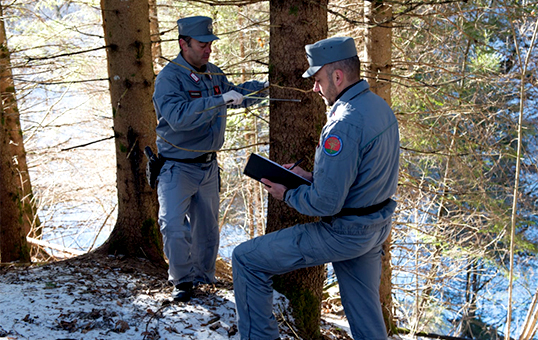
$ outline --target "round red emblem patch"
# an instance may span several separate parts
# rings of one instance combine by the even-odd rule
[[[330,156],[335,156],[339,154],[341,152],[342,148],[342,142],[341,138],[335,135],[329,135],[325,140],[323,143],[324,153]]]

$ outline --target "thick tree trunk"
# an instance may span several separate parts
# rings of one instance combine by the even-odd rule
[[[392,10],[391,6],[380,1],[365,2],[365,20],[367,27],[365,38],[365,53],[366,59],[364,62],[365,75],[372,91],[380,96],[391,106],[391,85],[390,81],[391,67],[391,53],[392,31],[391,24]],[[380,297],[386,326],[390,335],[396,327],[393,317],[392,292],[392,285],[391,254],[390,252],[391,240],[390,234],[383,246],[385,254],[382,261],[382,273],[380,289]]]
[[[19,113],[16,100],[14,84],[11,69],[10,53],[8,49],[3,16],[3,10],[0,3],[0,140],[0,261],[5,262],[17,261],[22,262],[30,262],[30,248],[25,237],[30,233],[32,225],[36,225],[38,221],[35,210],[30,179],[28,172]]]
[[[320,97],[312,92],[305,92],[312,89],[312,80],[302,78],[302,74],[308,67],[304,46],[327,37],[327,0],[307,2],[294,0],[271,0],[270,5],[271,28],[269,77],[272,85],[270,92],[271,96],[277,98],[294,98],[301,99],[301,103],[271,102],[270,111],[270,158],[278,163],[290,163],[304,157],[306,161],[301,165],[306,169],[313,166],[314,154],[321,130],[325,122],[325,106]],[[320,266],[292,272],[274,279],[274,288],[289,298],[294,311],[296,326],[301,336],[306,339],[320,339],[319,327],[321,310],[320,306],[324,276],[324,267]],[[298,224],[314,221],[312,217],[303,216],[283,203],[270,198],[268,208],[267,233]],[[304,91],[293,91],[297,89]]]
[[[100,250],[108,253],[150,258],[152,262],[164,263],[162,252],[162,240],[157,223],[158,206],[155,191],[151,190],[146,180],[145,173],[146,160],[143,152],[144,146],[155,144],[155,117],[152,100],[154,77],[152,65],[149,19],[149,6],[147,1],[102,0],[101,4],[107,52],[108,68],[114,127],[117,163],[118,210],[117,223],[109,238]]]

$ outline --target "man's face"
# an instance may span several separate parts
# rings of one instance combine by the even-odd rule
[[[318,93],[321,95],[327,106],[331,106],[335,103],[338,93],[336,87],[332,78],[332,74],[328,75],[324,65],[313,77],[314,81],[313,91]]]
[[[203,66],[207,64],[211,53],[212,42],[208,42],[204,43],[194,39],[191,39],[189,45],[185,40],[180,40],[182,50],[182,54],[185,60],[191,65],[199,69]]]

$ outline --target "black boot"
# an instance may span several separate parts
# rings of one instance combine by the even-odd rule
[[[174,300],[177,301],[183,302],[187,302],[191,299],[193,287],[193,283],[191,282],[183,282],[175,286],[171,295]]]

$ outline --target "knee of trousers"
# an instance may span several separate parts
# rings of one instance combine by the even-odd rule
[[[248,252],[247,248],[250,248],[245,244],[249,241],[242,243],[235,247],[232,253],[232,270],[234,275],[239,271],[243,271],[248,264],[248,260],[247,256]]]
[[[240,249],[239,248],[243,245],[241,244],[237,246],[236,246],[233,251],[232,254],[232,267],[234,268],[239,266],[242,265],[241,256],[242,253]]]
[[[171,240],[180,239],[190,238],[191,236],[190,232],[187,230],[180,229],[176,228],[164,228],[161,232],[163,238]]]

